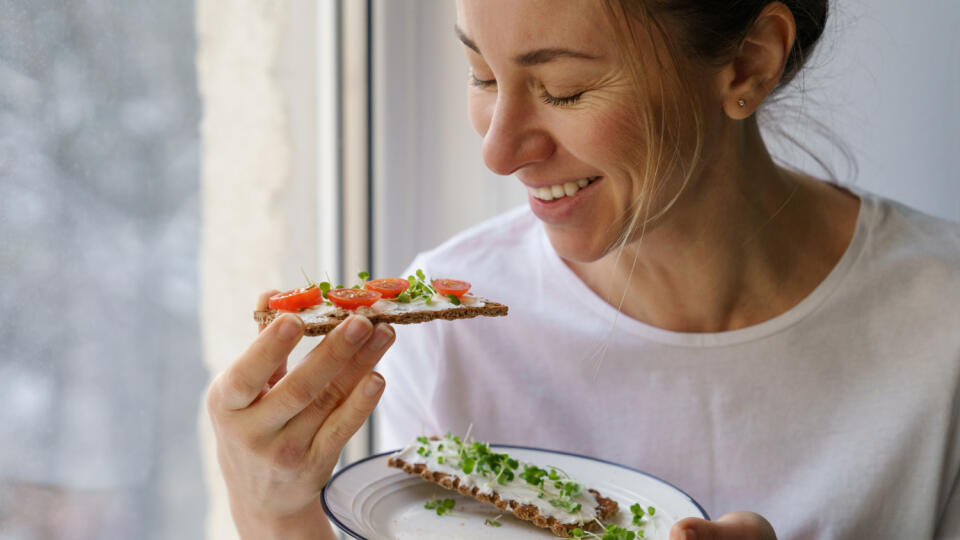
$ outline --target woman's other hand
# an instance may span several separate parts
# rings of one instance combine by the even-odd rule
[[[670,540],[776,540],[776,535],[773,528],[767,520],[758,514],[750,512],[733,512],[724,515],[713,522],[696,518],[687,518],[675,523],[670,532]]]
[[[287,373],[287,358],[303,334],[303,322],[295,315],[283,315],[264,328],[249,348],[212,382],[207,394],[207,403],[217,440],[218,459],[228,489],[232,514],[242,538],[315,538],[334,537],[320,505],[320,492],[328,480],[344,446],[373,410],[384,389],[384,378],[371,371],[395,338],[390,325],[380,324],[375,327],[365,317],[354,315],[341,324],[308,353],[301,364]],[[271,291],[260,296],[257,309],[266,309]]]

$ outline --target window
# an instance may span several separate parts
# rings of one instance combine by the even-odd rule
[[[199,237],[201,228],[199,123],[201,112],[194,65],[196,50],[192,1],[138,2],[60,2],[31,0],[0,3],[0,278],[0,303],[5,314],[0,330],[4,345],[0,367],[0,439],[0,537],[16,539],[51,538],[200,538],[206,508],[196,424],[197,411],[208,374],[202,363],[197,306]]]

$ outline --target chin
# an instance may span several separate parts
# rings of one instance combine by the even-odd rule
[[[545,228],[548,237],[554,249],[561,258],[568,261],[580,263],[589,263],[594,262],[602,258],[611,251],[616,238],[604,238],[599,235],[580,229],[573,231],[561,229],[546,224]]]

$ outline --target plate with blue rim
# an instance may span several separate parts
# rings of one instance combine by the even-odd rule
[[[356,462],[341,469],[330,479],[322,493],[323,508],[331,521],[350,537],[371,540],[422,539],[426,540],[495,538],[499,540],[557,538],[547,529],[542,529],[512,516],[509,510],[504,511],[388,466],[387,461],[394,452],[385,452]],[[640,470],[587,456],[538,448],[491,444],[490,448],[522,461],[560,469],[585,486],[619,502],[619,513],[607,523],[630,528],[632,504],[655,508],[655,513],[645,519],[644,540],[667,540],[672,523],[687,517],[709,518],[703,507],[683,491],[667,482]],[[452,512],[440,516],[425,504],[437,498],[455,500]]]

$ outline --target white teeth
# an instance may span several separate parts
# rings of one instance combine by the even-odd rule
[[[567,196],[572,196],[595,180],[600,177],[589,177],[550,186],[545,186],[537,188],[528,188],[528,191],[535,197],[544,201],[550,201]]]

